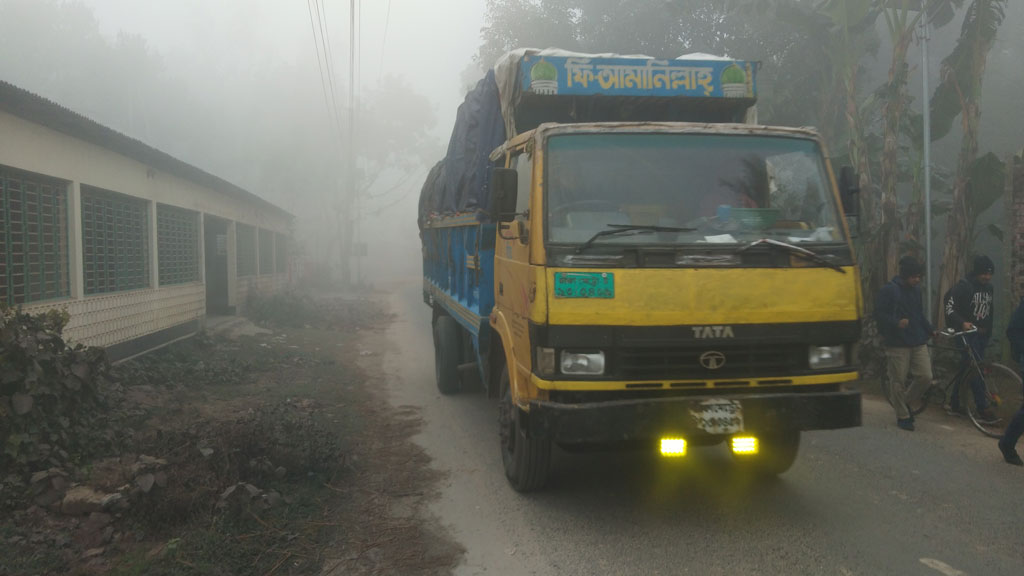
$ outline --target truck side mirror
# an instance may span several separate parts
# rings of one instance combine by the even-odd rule
[[[851,166],[842,166],[840,170],[839,186],[840,188],[840,196],[844,212],[848,216],[855,216],[859,214],[859,195],[860,191],[859,182],[859,176]]]
[[[491,175],[491,186],[494,193],[491,208],[491,214],[492,220],[499,222],[513,221],[516,213],[518,186],[518,175],[516,170],[508,168],[493,168]]]

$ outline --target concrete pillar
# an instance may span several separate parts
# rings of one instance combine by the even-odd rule
[[[150,259],[150,286],[155,289],[159,289],[159,264],[157,210],[157,203],[153,201],[148,202],[149,216],[149,241],[150,245],[149,249]]]
[[[228,277],[227,281],[228,299],[228,306],[238,310],[237,293],[238,287],[237,264],[237,245],[236,222],[232,220],[228,221],[227,232],[227,259]]]
[[[205,213],[199,212],[199,269],[201,282],[205,285],[206,281],[205,262],[205,253],[206,249],[205,236]],[[204,307],[205,305],[205,296],[204,298]]]
[[[82,234],[81,201],[80,182],[71,182],[68,187],[67,219],[69,260],[69,291],[71,299],[80,299],[84,297],[84,240]]]

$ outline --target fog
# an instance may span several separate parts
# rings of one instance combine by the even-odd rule
[[[0,78],[47,98],[249,190],[293,213],[299,260],[308,264],[338,263],[338,212],[348,207],[349,180],[345,172],[349,113],[349,1],[324,0],[319,15],[314,2],[267,0],[83,0],[74,3],[51,0],[1,0],[0,9]],[[484,4],[478,0],[383,0],[357,2],[356,139],[360,229],[370,240],[360,271],[375,280],[418,269],[419,253],[415,215],[418,192],[427,167],[443,155],[458,104],[465,93],[461,80],[478,47]]]
[[[504,43],[538,46],[552,44],[584,50],[647,52],[659,57],[671,57],[688,50],[725,51],[737,58],[764,59],[762,47],[784,53],[771,36],[722,42],[721,31],[707,31],[725,22],[701,23],[701,14],[684,12],[699,2],[631,3],[603,0],[574,3],[588,8],[559,12],[561,4],[473,0],[358,0],[355,81],[355,173],[347,172],[349,121],[349,2],[345,0],[78,0],[0,0],[0,78],[39,94],[249,190],[295,214],[296,258],[307,267],[338,266],[344,215],[352,212],[367,253],[358,270],[374,281],[416,272],[419,254],[415,216],[418,191],[426,171],[444,152],[458,106],[467,88],[480,74],[475,56],[488,63]],[[1004,156],[1023,147],[1024,119],[1016,105],[1024,79],[1018,56],[1024,51],[1024,2],[1010,2],[990,55],[983,94],[979,152]],[[768,63],[761,73],[764,120],[793,124],[814,124],[801,107],[773,116],[787,96],[812,94],[822,87],[788,85],[808,78],[792,71],[820,57],[812,55],[783,69]],[[865,95],[886,81],[891,45],[882,19],[876,21],[876,51],[862,59]],[[960,33],[961,10],[953,22],[933,32],[929,72],[935,89],[942,59],[950,53]],[[936,142],[933,155],[937,187],[950,178],[959,148],[958,129]],[[601,20],[582,37],[548,16],[600,15],[605,8],[625,15],[614,28],[602,28]],[[908,51],[910,110],[921,110],[919,42]],[[680,28],[680,39],[651,43],[647,33],[662,26]],[[681,14],[678,26],[663,15],[672,9]],[[529,22],[520,15],[532,10],[545,16]]]

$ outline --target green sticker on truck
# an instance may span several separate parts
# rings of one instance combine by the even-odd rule
[[[556,298],[598,298],[611,299],[615,297],[614,278],[614,273],[556,272],[554,276],[554,294]]]

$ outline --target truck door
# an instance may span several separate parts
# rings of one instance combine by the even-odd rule
[[[507,167],[516,169],[518,182],[516,216],[513,222],[500,225],[495,250],[496,306],[504,315],[509,324],[512,341],[505,344],[512,346],[516,366],[510,366],[509,373],[518,396],[522,398],[526,395],[525,384],[529,379],[532,364],[528,325],[529,312],[536,294],[533,290],[529,258],[531,198],[533,187],[533,155],[522,147],[511,152],[507,159]]]

